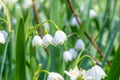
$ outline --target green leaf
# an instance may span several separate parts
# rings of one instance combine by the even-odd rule
[[[24,29],[24,23],[22,19],[20,19],[19,26],[18,27],[17,36],[16,49],[16,80],[26,80],[26,74],[25,61],[25,36],[24,32],[25,34]]]
[[[119,63],[120,59],[120,44],[119,47],[114,57],[111,68],[109,74],[107,78],[107,80],[119,80],[120,72],[120,61]]]

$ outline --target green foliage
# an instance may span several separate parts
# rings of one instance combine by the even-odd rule
[[[17,32],[17,37],[16,41],[17,39],[16,44],[16,80],[26,80],[26,74],[25,61],[25,34],[24,30],[25,26],[24,28],[24,23],[22,19],[20,19]]]

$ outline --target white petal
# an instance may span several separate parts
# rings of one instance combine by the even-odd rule
[[[64,80],[64,79],[60,74],[53,72],[49,73],[49,74],[47,78],[47,80]]]
[[[72,55],[68,52],[70,51],[65,51],[63,54],[63,58],[65,62],[72,61]]]
[[[47,47],[51,44],[53,37],[49,34],[44,35],[46,36],[43,36],[42,42],[43,40],[43,46]]]
[[[76,26],[78,26],[78,23],[75,17],[73,17],[70,22],[71,22],[71,25]],[[78,19],[81,23],[81,20],[78,16]]]
[[[69,51],[74,59],[75,58],[77,57],[77,52],[74,48],[70,48],[72,49],[69,49]]]
[[[6,42],[8,35],[9,34],[5,31],[4,30],[0,31],[0,43],[4,44]]]
[[[43,44],[42,40],[40,36],[34,36],[33,41],[32,39],[32,44],[33,48],[35,46],[41,46]]]
[[[85,47],[83,40],[79,39],[78,39],[75,45],[75,49],[79,51],[80,50],[84,49]]]
[[[96,12],[92,9],[90,9],[89,16],[90,14],[90,18],[92,18],[96,16]]]
[[[54,36],[54,41],[53,39],[54,43],[54,44],[58,45],[59,44],[63,44],[65,40],[66,41],[67,40],[67,36],[66,35],[63,31],[60,30],[56,31],[56,32]]]

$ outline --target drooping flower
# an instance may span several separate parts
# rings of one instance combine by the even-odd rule
[[[70,52],[69,51],[65,51],[63,54],[63,59],[65,62],[72,61],[72,56]]]
[[[42,41],[43,41],[43,45],[44,47],[48,47],[51,43],[53,38],[52,35],[48,34],[46,34],[45,36],[44,34]]]
[[[50,72],[47,78],[47,80],[64,80],[64,78],[58,73],[54,72]]]
[[[90,69],[86,71],[85,70],[84,76],[84,80],[99,80],[103,79],[107,76],[103,69],[100,67],[96,65],[94,66]]]
[[[32,45],[33,47],[37,46],[41,46],[43,44],[42,40],[40,36],[34,36],[33,40],[32,41]]]
[[[66,75],[67,74],[70,78],[70,80],[83,80],[83,70],[79,70],[77,67],[73,69],[70,69],[69,73],[68,71],[64,71]]]
[[[4,44],[6,42],[8,35],[8,33],[6,31],[2,30],[0,32],[0,43]]]
[[[80,6],[80,11],[83,12],[84,10],[84,6],[82,6],[84,5]]]
[[[80,50],[84,49],[85,47],[84,43],[82,39],[78,39],[76,43],[74,48],[79,51]]]
[[[73,17],[70,22],[72,26],[73,25],[74,26],[78,26],[78,23],[75,17]],[[78,16],[78,19],[81,23],[81,20]]]
[[[22,5],[24,5],[22,6],[26,9],[29,8],[32,4],[32,0],[24,0]]]
[[[70,54],[71,52],[72,58],[76,58],[77,56],[77,52],[74,48],[70,48],[69,50]]]
[[[66,35],[63,31],[59,30],[57,30],[52,41],[52,44],[56,45],[61,44],[61,45],[67,40],[67,36]]]
[[[96,16],[96,12],[92,9],[90,9],[89,14],[90,18],[94,18]]]

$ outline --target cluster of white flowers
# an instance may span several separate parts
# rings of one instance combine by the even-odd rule
[[[63,31],[59,30],[57,30],[53,38],[52,35],[48,34],[44,35],[42,39],[41,38],[40,36],[34,36],[33,41],[32,39],[32,44],[33,48],[35,46],[40,46],[44,45],[42,46],[47,47],[51,44],[55,46],[59,44],[61,45],[67,40],[67,36],[66,35]]]
[[[84,43],[82,39],[78,39],[76,42],[75,46],[73,47],[75,48],[71,48],[68,50],[63,52],[63,58],[65,62],[71,61],[76,58],[78,53],[76,52],[83,49],[85,48],[85,47]]]
[[[6,42],[8,35],[8,33],[6,31],[2,30],[0,32],[0,43],[4,44]]]
[[[103,79],[107,76],[103,69],[97,65],[93,66],[91,69],[87,70],[80,70],[76,67],[75,69],[71,69],[70,71],[64,71],[66,75],[67,74],[70,78],[70,80],[99,80]]]

